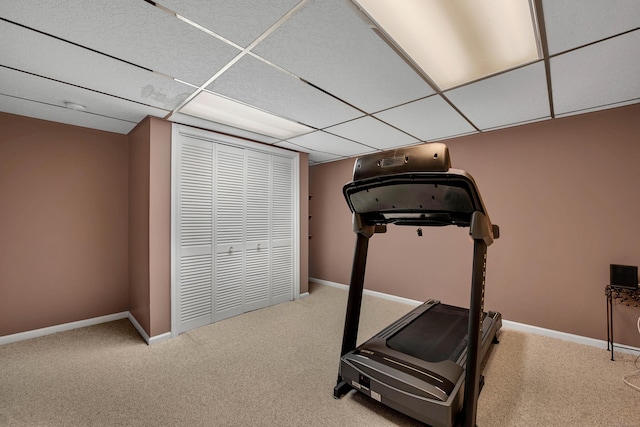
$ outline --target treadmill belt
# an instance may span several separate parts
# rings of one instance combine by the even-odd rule
[[[386,343],[388,347],[428,362],[438,362],[449,360],[456,362],[467,345],[469,311],[465,309],[444,304],[437,304],[425,312],[388,339]]]

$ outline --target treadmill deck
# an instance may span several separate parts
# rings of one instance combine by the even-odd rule
[[[340,362],[340,376],[355,389],[384,404],[432,426],[451,426],[462,406],[466,360],[469,310],[430,300],[410,312],[343,357]],[[480,359],[485,360],[502,322],[500,313],[489,312],[483,315]]]

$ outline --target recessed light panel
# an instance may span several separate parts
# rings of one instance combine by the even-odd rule
[[[311,128],[238,102],[209,92],[203,91],[180,109],[181,113],[261,134],[281,139],[285,139],[313,131]]]
[[[384,0],[353,0],[379,28],[408,58],[442,89],[447,89],[540,59],[535,21],[530,0],[405,0],[401,3]]]

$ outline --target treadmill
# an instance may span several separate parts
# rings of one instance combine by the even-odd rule
[[[441,143],[430,143],[419,146],[371,154],[358,158],[355,162],[352,182],[344,185],[343,192],[353,216],[353,227],[357,237],[349,290],[338,378],[333,397],[338,398],[354,389],[390,407],[427,424],[438,427],[460,425],[475,427],[478,395],[484,380],[480,372],[482,361],[488,356],[492,343],[497,343],[497,333],[503,323],[500,313],[484,311],[484,296],[487,248],[499,235],[499,227],[491,223],[473,178],[466,171],[452,169],[447,146]],[[410,312],[356,348],[357,337],[369,240],[374,234],[386,232],[388,224],[422,227],[447,226],[469,227],[474,246],[470,305],[469,309],[456,307],[431,299]],[[418,236],[422,236],[422,228],[417,228]]]

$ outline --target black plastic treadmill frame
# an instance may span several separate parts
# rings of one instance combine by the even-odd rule
[[[430,300],[396,321],[353,350],[341,357],[340,372],[344,380],[351,383],[354,388],[392,408],[434,427],[445,427],[453,425],[463,405],[464,369],[466,362],[466,348],[457,360],[450,359],[439,362],[428,362],[423,359],[389,348],[386,341],[400,330],[410,326],[415,320],[426,314],[429,310],[428,304],[447,305]],[[490,354],[490,347],[496,342],[496,335],[502,324],[500,313],[490,312],[484,317],[481,341],[481,361]],[[436,382],[427,380],[423,376],[402,367],[412,367],[427,374],[436,373],[436,377],[445,378],[454,383],[453,388],[440,388]],[[391,358],[401,362],[397,366]]]
[[[467,355],[462,419],[464,426],[475,427],[478,397],[480,388],[480,345],[484,298],[487,248],[499,235],[499,228],[491,223],[474,180],[467,172],[450,168],[450,160],[447,146],[438,142],[421,146],[378,153],[358,158],[354,166],[354,180],[344,186],[343,192],[353,215],[353,228],[357,237],[349,289],[341,356],[355,349],[360,315],[369,239],[376,233],[386,232],[386,224],[430,226],[455,225],[469,228],[474,245],[469,316]],[[387,200],[385,212],[377,210],[374,202],[370,203],[371,207],[358,210],[350,198],[354,195],[378,187],[392,187],[399,182],[417,184],[435,183],[465,189],[472,203],[472,210],[463,212],[464,220],[457,220],[458,211],[454,211],[444,199],[440,209],[426,211],[406,203],[398,203],[399,209]],[[353,388],[339,374],[333,397],[339,398]],[[402,196],[389,191],[389,198]],[[416,214],[424,213],[423,218]],[[455,220],[446,219],[447,215]]]

